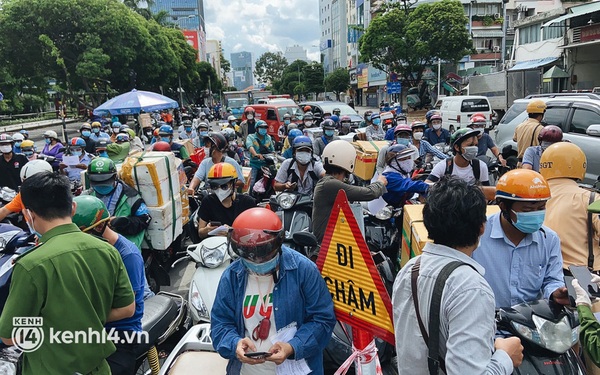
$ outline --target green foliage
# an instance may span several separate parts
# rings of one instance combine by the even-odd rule
[[[345,68],[339,68],[335,70],[325,78],[324,82],[326,90],[329,91],[334,92],[338,101],[340,100],[340,94],[346,91],[350,86],[350,76],[348,72]]]
[[[307,93],[314,93],[316,97],[320,93],[325,91],[324,82],[324,69],[322,64],[318,62],[313,62],[304,68],[303,84],[304,82]]]
[[[278,79],[281,75],[283,71],[288,65],[287,61],[281,52],[274,53],[272,52],[264,52],[257,60],[255,66],[255,75],[262,81],[269,84],[273,82]]]
[[[484,16],[482,21],[484,26],[491,26],[494,22],[494,18],[488,15]]]
[[[294,95],[296,86],[300,84],[303,80],[304,74],[303,75],[305,68],[309,65],[304,61],[300,60],[296,60],[286,67],[284,68],[280,78],[274,81],[273,84],[274,91],[279,94],[285,94]]]
[[[389,6],[387,12],[372,20],[364,35],[359,39],[359,48],[363,61],[370,62],[377,68],[385,71],[398,73],[413,85],[419,82],[425,66],[431,65],[439,59],[448,62],[456,62],[469,53],[472,46],[468,31],[465,26],[468,22],[468,18],[464,15],[462,6],[459,0],[444,0],[437,2],[421,4],[408,13],[399,5]]]

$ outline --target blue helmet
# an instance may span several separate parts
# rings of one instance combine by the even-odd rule
[[[116,121],[112,123],[111,127],[114,128],[119,128],[123,125],[118,121]]]
[[[388,164],[394,159],[398,160],[405,159],[409,157],[414,160],[419,157],[418,150],[414,147],[409,146],[401,144],[394,144],[387,149],[385,156],[386,163]]]
[[[293,142],[296,137],[304,135],[303,134],[303,132],[301,130],[297,129],[291,129],[288,134],[289,141],[292,142]]]
[[[159,135],[173,135],[173,128],[169,125],[162,125],[159,129]]]
[[[333,114],[330,118],[334,123],[338,123],[340,120],[339,116],[338,116],[334,114],[334,116]]]
[[[426,113],[425,117],[428,124],[429,123],[431,119],[432,116],[437,114],[438,115],[441,113],[437,110],[430,110]]]
[[[310,138],[307,136],[302,135],[296,137],[293,142],[293,148],[296,149],[304,147],[308,147],[312,150],[313,147]]]
[[[370,119],[371,123],[374,119],[380,118],[380,115],[378,113],[374,113],[376,114],[372,114],[370,117]]]
[[[29,135],[29,133],[26,129],[22,129],[21,131],[20,129],[20,133],[24,135],[26,137],[30,136]]]

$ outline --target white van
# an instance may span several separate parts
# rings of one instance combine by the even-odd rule
[[[487,122],[486,128],[491,130],[492,124],[492,109],[487,97],[483,96],[448,96],[440,99],[441,105],[439,109],[441,112],[443,121],[442,126],[452,132],[460,128],[466,127],[472,114],[477,113],[482,113],[485,115]],[[438,104],[436,103],[436,108]]]

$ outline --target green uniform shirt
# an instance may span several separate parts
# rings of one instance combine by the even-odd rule
[[[579,333],[582,345],[589,356],[596,366],[600,366],[600,324],[589,307],[584,305],[579,305],[577,308],[578,316],[580,324]]]
[[[114,143],[107,145],[107,152],[110,159],[116,163],[121,163],[128,157],[130,150],[130,142],[124,142],[120,144]]]
[[[44,340],[38,350],[23,354],[23,375],[56,375],[80,373],[111,374],[105,358],[115,351],[113,342],[63,343],[56,343],[57,331],[96,331],[101,338],[110,309],[128,306],[135,300],[125,267],[117,250],[107,243],[82,232],[72,223],[52,228],[41,237],[39,246],[17,260],[14,266],[9,296],[0,319],[0,337],[11,338],[13,329],[13,317],[43,317]],[[59,341],[63,341],[63,335],[59,335]],[[49,335],[54,332],[54,339]]]

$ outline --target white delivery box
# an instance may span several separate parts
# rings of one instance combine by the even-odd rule
[[[144,152],[135,154],[125,159],[120,171],[120,177],[125,183],[139,191],[147,206],[152,207],[161,207],[170,202],[177,196],[181,196],[181,187],[179,181],[180,178],[177,166],[177,159],[171,152]]]
[[[163,229],[173,224],[173,219],[181,220],[182,212],[183,206],[182,208],[181,196],[177,195],[174,200],[166,203],[162,206],[158,207],[148,207],[149,213],[151,217],[151,221],[149,225],[148,230]],[[175,212],[175,215],[172,213]]]
[[[175,221],[175,227],[171,224],[167,226],[163,229],[148,229],[145,238],[149,239],[151,243],[153,249],[158,250],[166,250],[173,242],[183,231],[181,217],[177,217]],[[142,243],[142,248],[150,248],[145,239]]]

